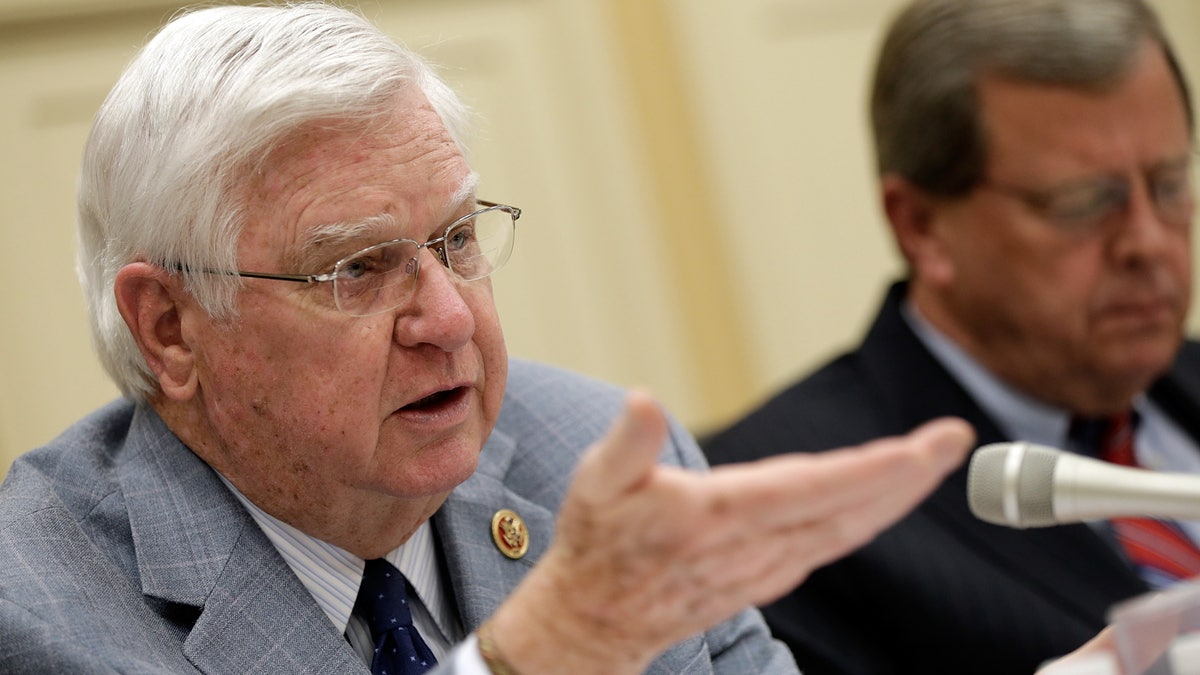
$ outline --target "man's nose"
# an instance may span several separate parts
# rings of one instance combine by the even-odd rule
[[[454,351],[466,345],[474,336],[475,320],[473,310],[463,293],[466,284],[475,282],[464,282],[442,264],[435,251],[425,249],[418,254],[419,266],[415,276],[412,295],[408,302],[397,308],[395,339],[400,346],[413,347],[422,344],[432,344],[445,351]]]

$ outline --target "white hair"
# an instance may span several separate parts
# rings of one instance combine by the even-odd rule
[[[398,96],[415,84],[433,107],[460,148],[469,115],[461,101],[422,58],[398,44],[357,13],[322,3],[304,3],[286,6],[235,6],[198,9],[178,15],[144,46],[119,79],[98,112],[84,150],[78,189],[78,271],[90,314],[94,342],[104,367],[126,396],[140,400],[157,390],[157,383],[119,313],[113,290],[117,271],[133,261],[147,261],[183,275],[187,289],[214,318],[233,318],[238,277],[202,273],[207,269],[235,269],[237,245],[243,226],[243,193],[238,189],[277,144],[303,127],[321,120],[365,128],[393,117]]]

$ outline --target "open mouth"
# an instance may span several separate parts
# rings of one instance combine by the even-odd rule
[[[458,387],[452,389],[440,391],[425,397],[403,407],[401,410],[406,411],[428,411],[435,410],[455,402],[465,395],[466,387]]]

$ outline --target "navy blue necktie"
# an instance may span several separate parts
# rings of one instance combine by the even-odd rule
[[[432,669],[438,662],[414,626],[408,602],[408,583],[396,568],[384,559],[366,560],[364,576],[353,611],[367,622],[374,646],[374,654],[371,666],[372,675],[418,675]]]

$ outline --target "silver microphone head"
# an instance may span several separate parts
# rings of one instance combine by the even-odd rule
[[[990,523],[1019,528],[1048,526],[1058,524],[1054,514],[1053,503],[1054,491],[1053,476],[1060,453],[1053,449],[1024,442],[989,444],[978,449],[973,453],[968,469],[968,498],[970,509],[975,516]]]

